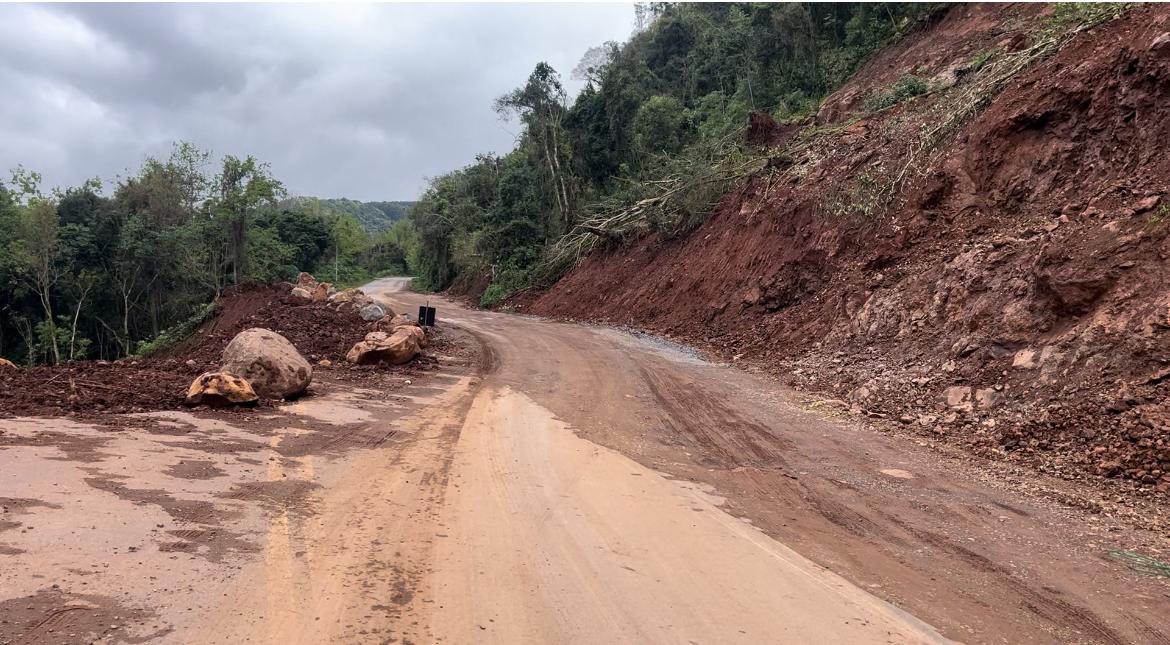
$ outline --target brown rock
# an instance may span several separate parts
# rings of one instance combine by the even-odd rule
[[[330,294],[330,290],[333,286],[329,283],[319,283],[312,291],[311,296],[311,300],[317,302],[328,300]]]
[[[18,369],[17,365],[9,360],[0,357],[0,368],[5,368]]]
[[[300,272],[297,281],[296,286],[311,292],[315,289],[318,283],[314,276],[306,272]]]
[[[967,386],[953,386],[947,388],[944,393],[944,397],[947,407],[955,409],[967,410],[971,410],[973,407],[972,388]]]
[[[291,290],[291,295],[307,300],[311,299],[312,295],[309,291],[304,288],[300,287],[296,287]]]
[[[1140,200],[1133,208],[1134,212],[1138,214],[1152,210],[1158,206],[1161,198],[1157,195],[1153,195]]]
[[[257,395],[248,381],[234,374],[226,372],[209,372],[201,375],[195,379],[189,388],[184,403],[189,406],[206,405],[214,407],[221,407],[231,405],[243,405],[255,403],[258,399]]]
[[[250,382],[255,391],[261,396],[273,398],[287,398],[294,397],[304,392],[310,384],[312,376],[312,367],[286,338],[270,330],[259,328],[252,328],[239,333],[225,348],[223,354],[224,364],[222,370],[241,376]]]
[[[384,362],[397,365],[409,362],[418,354],[420,347],[418,335],[423,331],[416,327],[403,326],[389,334],[380,331],[370,332],[363,341],[356,344],[347,354],[346,361],[357,364],[366,364]]]

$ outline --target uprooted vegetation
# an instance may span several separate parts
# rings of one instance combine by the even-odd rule
[[[646,226],[624,244],[603,244],[550,290],[513,299],[512,305],[536,313],[628,324],[693,341],[739,362],[754,364],[864,414],[990,458],[1020,462],[1069,479],[1114,478],[1119,488],[1144,495],[1170,492],[1170,411],[1164,391],[1170,366],[1170,328],[1163,262],[1170,235],[1161,218],[1170,188],[1170,161],[1158,143],[1170,137],[1165,97],[1170,89],[1170,14],[1163,7],[960,5],[929,27],[878,53],[850,82],[824,101],[813,123],[795,129],[775,126],[763,167],[751,171],[689,235],[670,236]],[[872,112],[865,103],[909,74],[928,80],[926,93]]]
[[[701,222],[713,205],[733,184],[760,168],[768,158],[744,147],[739,133],[753,110],[765,110],[789,124],[802,121],[877,48],[917,29],[939,10],[940,5],[893,3],[710,4],[660,3],[642,7],[647,23],[624,44],[610,42],[589,50],[573,74],[587,84],[570,106],[558,73],[545,63],[538,64],[524,85],[501,96],[494,106],[503,117],[520,121],[521,131],[517,147],[505,156],[481,155],[471,164],[435,179],[411,215],[418,234],[420,287],[437,289],[474,287],[482,291],[467,294],[490,305],[518,288],[555,279],[598,244],[614,242],[649,229],[679,233]]]

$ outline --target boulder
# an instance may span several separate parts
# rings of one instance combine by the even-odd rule
[[[9,360],[0,357],[0,368],[7,368],[18,369],[17,365]]]
[[[318,284],[316,279],[310,274],[306,272],[300,272],[297,281],[296,286],[311,292]]]
[[[376,303],[371,303],[362,307],[359,311],[359,315],[367,322],[374,322],[382,319],[386,317],[387,313],[384,307]]]
[[[312,291],[311,296],[311,300],[318,302],[327,300],[330,294],[330,290],[333,286],[329,283],[319,283]]]
[[[303,393],[311,383],[312,367],[286,338],[270,330],[259,328],[252,328],[239,333],[224,349],[222,370],[241,376],[249,382],[258,395],[270,398],[291,398]]]
[[[354,301],[356,295],[364,293],[358,289],[350,288],[331,294],[328,298],[329,301],[337,303],[351,302]]]
[[[291,290],[292,295],[306,300],[310,300],[312,298],[312,294],[307,290],[301,287],[296,287]]]
[[[221,407],[231,405],[242,405],[255,403],[258,399],[257,395],[248,381],[234,374],[226,372],[209,372],[201,375],[195,379],[189,388],[184,403],[189,406],[206,405],[214,407]]]
[[[346,357],[347,361],[357,364],[366,364],[384,362],[397,365],[409,362],[418,354],[420,347],[418,335],[422,331],[416,327],[402,327],[389,334],[379,331],[368,333],[364,340],[354,345]]]
[[[392,331],[398,327],[415,324],[412,322],[408,314],[400,314],[395,316],[388,321],[388,326]]]

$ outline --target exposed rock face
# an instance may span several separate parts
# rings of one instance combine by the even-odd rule
[[[371,303],[362,307],[359,311],[359,315],[368,322],[374,322],[386,317],[387,313],[385,308],[379,304],[375,303]]]
[[[422,330],[416,327],[402,326],[390,334],[380,331],[368,333],[364,340],[354,345],[346,357],[347,361],[357,364],[365,364],[383,362],[394,364],[401,364],[411,361],[418,353],[421,347],[419,336],[423,334]]]
[[[230,405],[241,405],[255,403],[259,398],[248,381],[234,374],[226,372],[209,372],[201,375],[195,379],[189,388],[184,403],[189,406],[206,405],[214,407],[222,407]]]
[[[286,338],[272,331],[260,328],[252,328],[239,333],[225,348],[223,354],[224,364],[222,370],[241,376],[250,382],[255,392],[261,396],[273,398],[291,398],[303,393],[311,383],[312,367]]]
[[[10,361],[6,359],[0,358],[0,369],[7,368],[17,369],[16,365]]]

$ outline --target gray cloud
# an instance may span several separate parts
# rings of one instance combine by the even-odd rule
[[[145,155],[166,156],[173,141],[186,140],[219,154],[252,154],[272,164],[274,172],[296,194],[374,199],[411,199],[419,194],[426,178],[470,162],[477,152],[510,150],[517,126],[500,123],[489,106],[495,97],[521,84],[537,61],[545,60],[560,71],[572,91],[569,72],[589,46],[629,36],[633,20],[632,4],[372,5],[86,5],[0,5],[0,170],[22,165],[42,172],[49,186],[69,186],[95,175],[107,180],[136,167]]]

